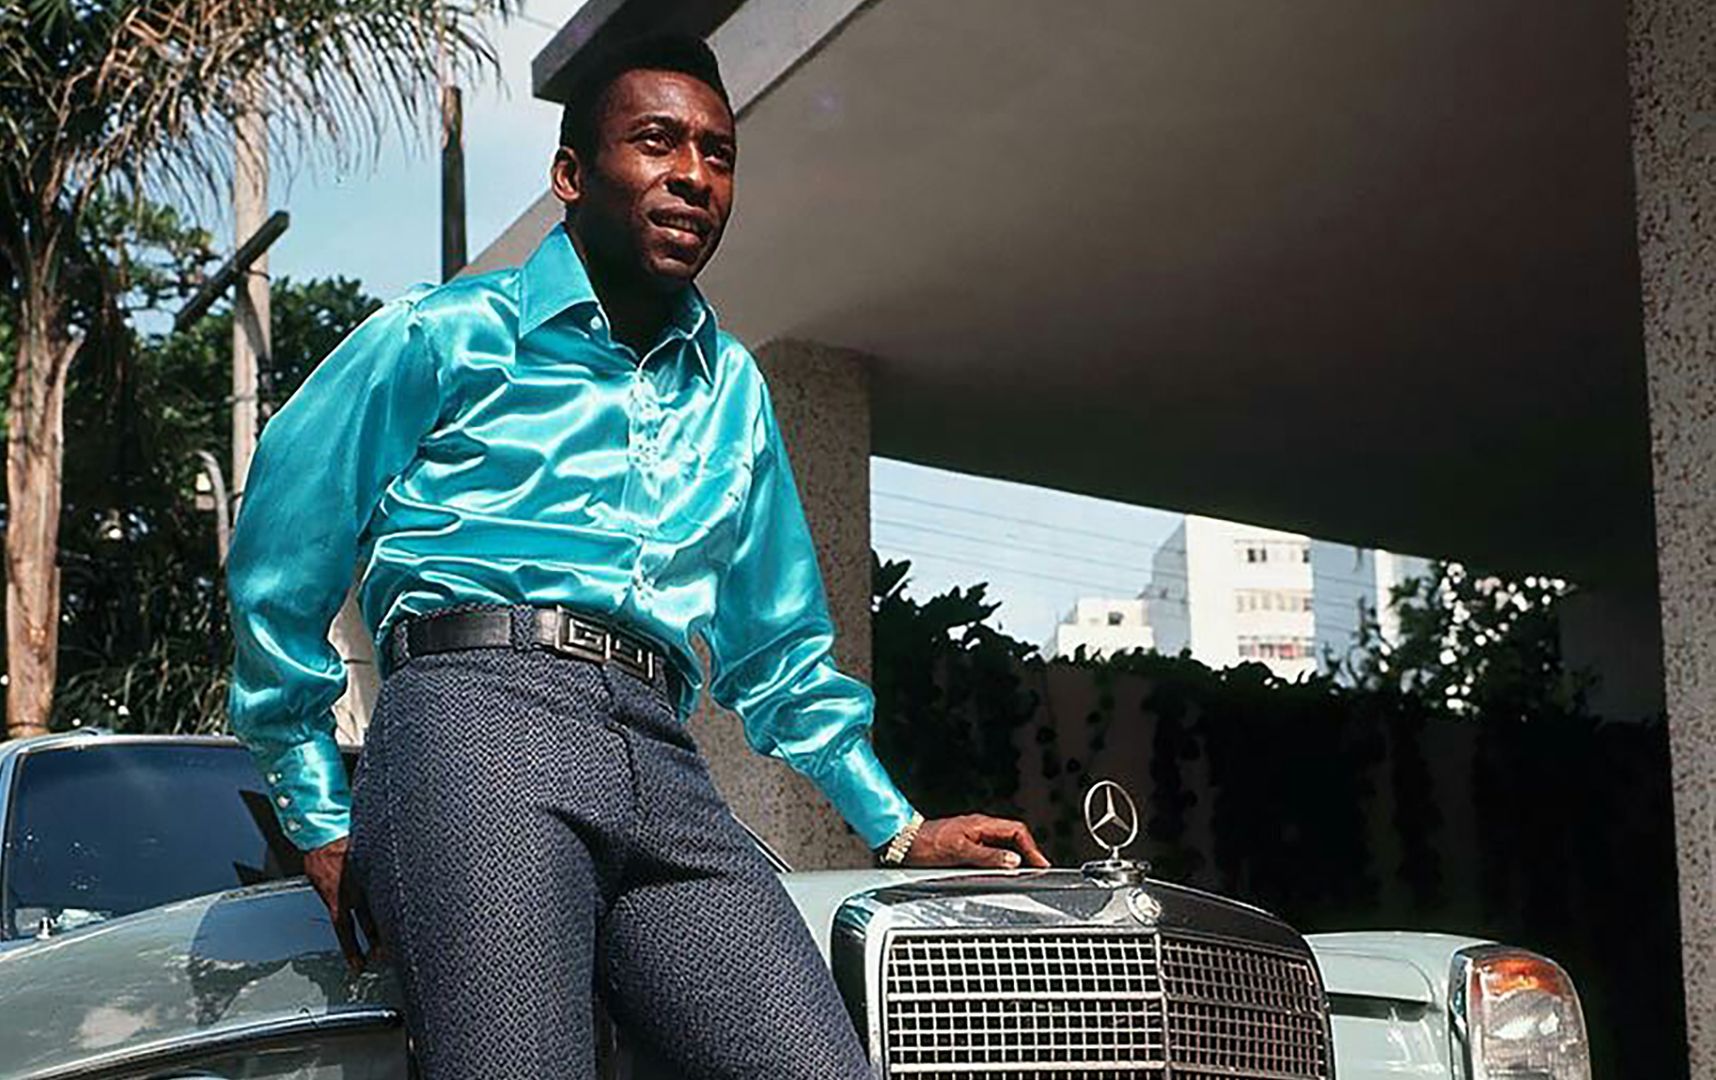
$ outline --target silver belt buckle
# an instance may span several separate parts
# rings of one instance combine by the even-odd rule
[[[600,628],[585,622],[563,609],[556,608],[557,630],[555,637],[555,649],[564,654],[598,663],[607,661],[607,634]]]
[[[609,631],[608,635],[609,655],[615,665],[646,682],[653,681],[655,656],[653,652],[641,643]]]
[[[656,657],[653,651],[640,642],[583,619],[564,608],[555,608],[557,624],[553,648],[562,654],[599,663],[611,662],[621,669],[645,681],[652,681],[656,670]]]

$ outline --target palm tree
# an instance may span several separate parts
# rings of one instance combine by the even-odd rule
[[[285,154],[315,153],[342,165],[375,148],[394,125],[409,129],[433,102],[438,58],[457,68],[494,69],[495,59],[482,28],[487,17],[511,14],[513,0],[10,0],[0,8],[0,255],[2,276],[18,282],[18,325],[7,400],[6,613],[8,735],[45,731],[53,696],[60,607],[57,556],[63,450],[63,406],[68,370],[78,355],[82,334],[69,318],[59,283],[80,219],[100,192],[145,193],[191,203],[217,197],[232,169],[230,123],[261,93],[274,120],[272,139]]]

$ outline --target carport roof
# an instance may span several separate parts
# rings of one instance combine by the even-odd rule
[[[667,20],[713,39],[728,72],[742,68],[738,212],[703,283],[729,328],[754,345],[781,336],[817,340],[874,356],[874,450],[892,457],[1133,502],[1236,518],[1350,541],[1592,581],[1649,577],[1655,559],[1632,199],[1624,5],[1377,4],[1370,0],[1296,4],[1011,0],[799,2],[782,38],[805,34],[806,10],[827,23],[788,57],[758,58],[773,1],[591,0],[537,59],[537,93],[557,100],[569,65],[593,43]],[[558,209],[546,200],[484,256],[490,263],[518,258]]]

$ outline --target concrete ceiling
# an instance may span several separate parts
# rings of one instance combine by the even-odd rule
[[[704,283],[728,326],[750,343],[799,336],[874,355],[875,451],[888,456],[1139,503],[1191,510],[1510,569],[1556,571],[1584,581],[1649,577],[1654,551],[1631,193],[1623,4],[1589,1],[1185,0],[883,0],[867,5],[742,116],[737,214]]]

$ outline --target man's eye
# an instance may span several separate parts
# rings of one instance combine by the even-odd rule
[[[636,140],[638,144],[648,150],[666,150],[671,148],[671,141],[665,133],[656,131],[642,133]]]

